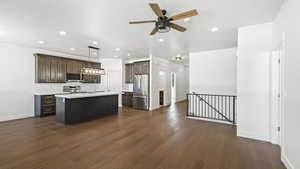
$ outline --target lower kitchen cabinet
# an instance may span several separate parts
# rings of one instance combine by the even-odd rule
[[[124,92],[122,95],[122,105],[125,107],[132,107],[132,103],[133,93],[131,92]]]
[[[55,115],[56,113],[56,99],[54,95],[35,95],[34,98],[34,103],[35,117],[42,117],[50,115]]]

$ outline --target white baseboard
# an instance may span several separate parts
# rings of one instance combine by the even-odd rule
[[[188,119],[199,120],[203,121],[207,121],[217,123],[228,124],[232,125],[233,124],[229,122],[216,120],[203,118],[195,117],[185,117]]]
[[[159,107],[155,108],[149,108],[149,111],[152,111],[160,109],[162,107]]]
[[[3,116],[5,117],[1,116],[0,117],[0,122],[9,121],[14,120],[27,118],[31,117],[35,117],[34,116],[33,114],[18,114],[20,115],[15,115]]]
[[[269,139],[259,135],[244,131],[241,130],[237,128],[237,136],[240,137],[252,139],[258,140],[262,141],[269,142],[271,141]]]
[[[296,169],[294,167],[289,160],[286,155],[285,152],[282,152],[281,159],[282,163],[284,164],[287,169]]]
[[[176,103],[186,100],[186,97],[182,98],[176,99]]]

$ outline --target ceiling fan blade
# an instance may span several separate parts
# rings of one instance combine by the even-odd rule
[[[138,24],[149,23],[153,23],[157,21],[155,20],[148,20],[146,21],[132,21],[128,23],[131,24]]]
[[[197,10],[189,10],[191,11],[184,12],[171,17],[170,16],[170,20],[177,20],[186,18],[191,17],[197,15],[198,15],[198,14]]]
[[[153,35],[157,33],[158,31],[159,30],[155,27],[150,34],[151,35]]]
[[[187,30],[187,29],[179,25],[172,23],[170,23],[170,27],[178,31],[183,32]]]
[[[163,15],[162,11],[159,6],[158,4],[154,3],[149,3],[150,6],[156,15],[160,17],[163,17]]]

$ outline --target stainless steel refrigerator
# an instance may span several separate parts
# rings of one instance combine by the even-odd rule
[[[134,76],[133,93],[133,101],[132,99],[133,108],[147,110],[149,110],[149,75],[147,74],[143,74],[141,75],[136,75]]]

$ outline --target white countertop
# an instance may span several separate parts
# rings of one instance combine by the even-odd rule
[[[119,93],[121,92],[108,91],[110,92],[96,92],[84,93],[68,94],[64,94],[60,95],[60,94],[54,96],[57,97],[70,99],[77,98],[93,97],[102,96],[117,95],[121,94]]]
[[[131,90],[122,90],[122,92],[134,92]]]
[[[34,93],[34,95],[42,95],[40,96],[47,95],[60,95],[67,94],[71,94],[71,92],[42,92],[38,93]]]

